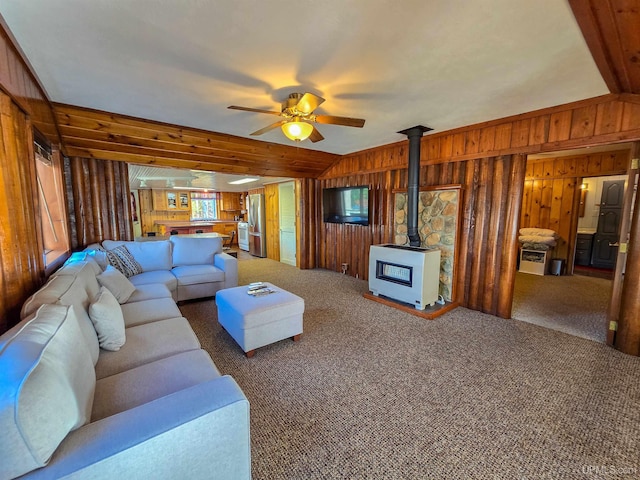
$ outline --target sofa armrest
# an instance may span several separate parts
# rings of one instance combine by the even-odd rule
[[[171,479],[175,478],[206,479],[247,479],[251,478],[249,423],[249,402],[232,377],[224,376],[191,387],[82,427],[70,433],[54,454],[48,466],[28,473],[24,478],[90,478],[95,479],[136,478]]]
[[[230,288],[238,286],[238,270],[237,259],[234,257],[225,253],[217,253],[214,257],[214,266],[224,271],[225,273],[224,288]]]

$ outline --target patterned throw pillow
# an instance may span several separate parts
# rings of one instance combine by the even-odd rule
[[[138,262],[134,258],[124,244],[106,252],[107,257],[110,264],[124,274],[127,278],[143,272],[142,268]]]

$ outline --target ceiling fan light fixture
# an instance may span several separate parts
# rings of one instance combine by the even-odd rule
[[[309,123],[300,120],[296,118],[293,120],[283,124],[281,128],[284,134],[290,139],[294,141],[301,141],[307,139],[312,133],[314,127]]]

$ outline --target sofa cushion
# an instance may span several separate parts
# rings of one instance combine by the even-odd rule
[[[27,300],[23,305],[20,318],[24,319],[33,314],[38,308],[44,304],[55,304],[69,306],[74,306],[76,315],[94,364],[98,361],[99,345],[96,332],[88,314],[88,308],[92,299],[88,295],[87,291],[84,287],[82,280],[75,275],[57,275],[51,277],[47,283],[30,297]]]
[[[121,308],[116,298],[107,288],[102,286],[99,295],[89,307],[89,314],[97,333],[100,347],[106,350],[113,351],[119,351],[126,341],[124,320]]]
[[[171,243],[167,240],[142,242],[128,241],[121,241],[105,240],[101,243],[108,250],[124,245],[134,258],[141,265],[143,272],[148,272],[158,270],[164,270],[168,271],[172,268]]]
[[[124,244],[106,252],[106,254],[110,264],[122,272],[127,278],[143,272],[142,267],[135,259],[131,253],[130,253]]]
[[[144,300],[137,302],[128,303],[121,305],[122,312],[124,317],[125,326],[128,327],[170,318],[181,317],[182,315],[173,298],[160,298],[158,299]]]
[[[185,266],[175,267],[172,271],[177,280],[178,285],[190,285],[204,283],[219,282],[223,282],[225,278],[225,272],[218,268],[212,265],[187,265]]]
[[[146,284],[134,286],[135,290],[126,303],[131,303],[148,300],[163,298],[172,298],[172,294],[166,286],[167,285],[160,283],[154,284]]]
[[[95,265],[87,261],[79,261],[74,263],[66,264],[54,273],[54,275],[68,275],[76,277],[76,287],[85,289],[89,298],[92,299],[98,295],[100,287],[96,277]]]
[[[172,292],[176,290],[177,286],[177,281],[175,276],[171,272],[171,270],[157,270],[142,273],[129,278],[130,281],[137,287],[140,285],[159,283],[163,284]]]
[[[136,289],[136,288],[127,277],[114,267],[110,265],[102,273],[97,276],[97,279],[100,284],[110,290],[120,304],[126,303]]]
[[[173,244],[173,266],[194,265],[213,265],[215,253],[222,253],[222,238],[197,238],[173,236],[169,239]]]
[[[101,419],[130,409],[197,384],[208,381],[220,376],[210,357],[204,350],[196,349],[157,360],[102,379],[97,381],[91,421],[94,422]]]
[[[188,322],[184,317],[177,317],[128,328],[126,329],[127,343],[117,352],[111,352],[102,350],[96,367],[96,377],[101,379],[153,361],[183,352],[201,348],[200,344]]]
[[[0,357],[0,430],[2,437],[0,444],[0,478],[13,478],[45,465],[62,440],[73,430],[86,423],[90,420],[95,387],[95,371],[72,307],[53,305],[43,305],[37,312],[6,334],[8,338],[3,335]]]

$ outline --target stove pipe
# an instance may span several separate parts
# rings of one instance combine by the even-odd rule
[[[421,247],[421,242],[418,230],[418,208],[420,157],[421,138],[425,132],[433,129],[419,125],[399,132],[398,133],[406,135],[409,140],[408,179],[408,194],[407,198],[408,206],[407,227],[410,246]]]

